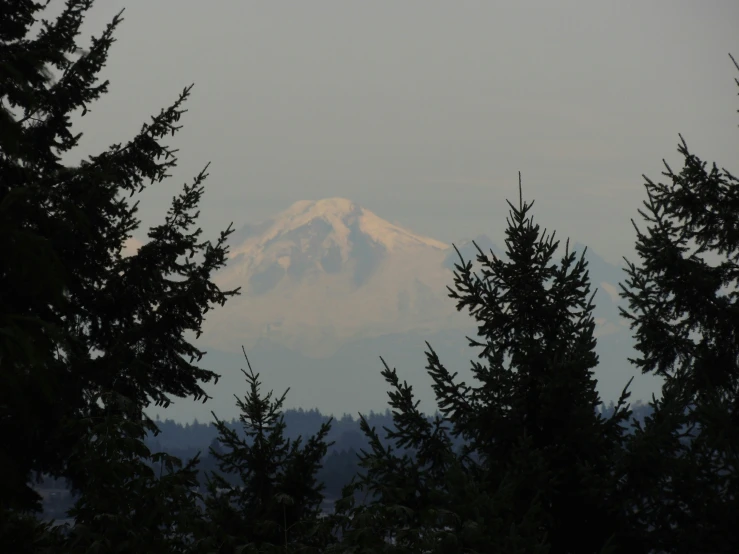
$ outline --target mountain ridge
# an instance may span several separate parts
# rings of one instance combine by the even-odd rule
[[[412,385],[424,409],[435,410],[433,391],[426,372],[425,345],[428,340],[446,365],[468,383],[473,381],[469,362],[478,356],[465,337],[477,336],[476,321],[465,311],[457,312],[455,301],[448,297],[447,286],[452,286],[454,264],[460,262],[454,247],[438,248],[434,239],[410,242],[409,248],[371,248],[375,240],[363,233],[365,241],[351,242],[349,252],[332,267],[324,267],[325,255],[332,245],[329,239],[336,222],[359,211],[355,204],[344,199],[345,203],[315,205],[305,200],[265,221],[243,225],[230,237],[236,251],[214,279],[222,288],[244,287],[242,295],[231,298],[224,306],[208,313],[197,347],[207,352],[204,363],[223,377],[209,394],[227,396],[243,384],[243,377],[237,369],[244,366],[242,345],[262,375],[265,388],[281,391],[291,386],[290,405],[325,408],[339,413],[382,408],[386,403],[386,384],[381,375],[380,355]],[[595,297],[596,349],[601,362],[596,370],[599,390],[607,401],[616,400],[630,377],[635,377],[635,387],[649,392],[658,391],[658,381],[635,372],[625,359],[636,356],[628,327],[619,314],[618,282],[624,279],[623,270],[605,261],[589,247],[585,254]],[[474,242],[486,253],[490,250],[505,259],[505,251],[483,234],[454,243],[466,261],[474,261],[478,252]],[[248,281],[284,256],[288,256],[293,273],[284,268],[262,277],[274,280],[258,291]],[[261,244],[260,263],[247,264],[244,245],[250,240],[252,245]],[[188,417],[207,415],[207,409],[194,406]],[[335,395],[334,390],[361,390],[360,395]],[[570,248],[581,254],[585,247],[575,242]],[[270,233],[281,218],[283,222],[280,233]],[[358,263],[364,278],[355,280]],[[388,224],[384,229],[404,229],[398,225]],[[564,241],[554,259],[562,257]],[[361,226],[355,226],[355,233],[363,231]],[[353,222],[344,220],[348,230]],[[328,215],[323,209],[337,210]]]
[[[204,327],[205,344],[227,351],[239,351],[242,345],[249,347],[268,342],[320,358],[330,357],[346,342],[398,333],[420,332],[433,333],[448,329],[468,328],[471,320],[467,314],[458,312],[447,291],[453,280],[453,268],[460,258],[452,245],[421,235],[387,221],[348,199],[335,197],[312,201],[301,200],[262,222],[242,226],[232,237],[228,264],[214,278],[221,288],[242,288],[242,294],[234,298],[208,318]],[[587,257],[595,261],[593,288],[599,288],[598,334],[618,332],[620,323],[612,292],[617,289],[612,277],[616,269],[589,250]],[[473,240],[485,252],[492,250],[496,255],[505,257],[505,253],[487,235],[479,235]],[[472,240],[462,240],[456,246],[464,259],[474,261],[478,252]]]

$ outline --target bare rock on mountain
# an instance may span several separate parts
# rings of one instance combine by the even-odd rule
[[[463,315],[457,314],[453,302],[446,297],[446,286],[451,283],[451,272],[443,266],[451,245],[419,235],[388,222],[351,201],[339,197],[315,201],[299,201],[275,217],[256,225],[243,227],[233,234],[229,264],[216,277],[216,283],[225,288],[242,287],[242,295],[232,299],[209,318],[204,326],[206,342],[227,350],[251,345],[261,338],[317,356],[331,356],[346,339],[412,331],[430,331],[470,323]]]
[[[229,352],[266,344],[289,348],[312,357],[329,357],[350,341],[404,333],[431,334],[446,330],[474,330],[474,320],[465,312],[459,313],[445,288],[453,283],[453,267],[460,259],[451,245],[417,234],[382,219],[372,212],[346,199],[330,198],[317,201],[301,201],[274,217],[253,225],[245,225],[231,236],[230,259],[226,268],[216,275],[215,281],[225,289],[242,287],[242,295],[229,300],[225,306],[210,313],[204,325],[203,344]],[[617,282],[622,278],[621,271],[588,250],[592,285],[600,290],[596,296],[596,337],[623,332],[627,327],[618,314]],[[505,253],[488,236],[481,235],[472,240],[462,240],[456,245],[465,260],[475,261],[478,247],[505,259]],[[577,253],[585,248],[575,244]]]

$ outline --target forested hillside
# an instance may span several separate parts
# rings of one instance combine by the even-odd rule
[[[537,223],[520,174],[505,226],[505,258],[476,247],[475,262],[459,253],[447,291],[458,312],[472,321],[478,334],[468,339],[472,378],[464,380],[426,343],[426,369],[439,409],[432,417],[421,412],[414,388],[381,357],[389,411],[339,419],[284,408],[288,391],[267,391],[244,350],[243,379],[234,393],[238,419],[226,422],[213,409],[213,424],[180,425],[151,419],[146,410],[182,399],[209,403],[205,386],[220,379],[190,338],[199,336],[206,313],[221,308],[240,292],[237,282],[222,289],[213,278],[229,257],[230,224],[208,241],[198,225],[208,165],[186,185],[134,255],[122,256],[126,242],[141,224],[132,196],[166,179],[178,159],[168,140],[179,132],[192,86],[185,87],[169,107],[152,116],[134,137],[71,165],[61,160],[80,143],[72,124],[109,91],[100,77],[122,20],[120,13],[83,49],[77,39],[93,0],[68,0],[54,20],[46,21],[43,2],[0,1],[0,437],[0,550],[4,553],[326,553],[516,553],[527,554],[736,553],[739,546],[739,471],[739,178],[692,153],[681,135],[678,150],[683,166],[675,172],[666,162],[662,182],[645,177],[644,205],[634,222],[637,258],[625,261],[627,278],[620,284],[621,316],[631,327],[637,356],[622,363],[663,380],[662,392],[646,406],[630,405],[630,380],[616,403],[605,407],[596,387],[597,351],[592,284],[587,259]],[[45,505],[64,523],[44,520]],[[65,500],[53,486],[73,491]]]
[[[331,503],[340,497],[344,486],[348,485],[359,469],[359,452],[369,447],[369,439],[361,432],[359,419],[346,415],[333,421],[326,438],[332,443],[317,475],[317,480],[325,485],[324,494]],[[205,472],[217,470],[215,461],[208,448],[216,443],[219,432],[213,423],[201,423],[196,420],[192,423],[183,424],[170,420],[156,420],[160,432],[155,436],[153,432],[148,434],[145,443],[152,452],[164,452],[185,461],[200,454],[199,479],[201,484],[205,484]],[[64,481],[47,477],[36,485],[44,497],[43,514],[44,519],[64,519],[64,511],[72,505],[71,494]],[[285,437],[292,440],[313,435],[317,432],[322,424],[329,422],[330,416],[322,415],[317,409],[308,411],[289,409],[283,413],[285,424]],[[367,424],[378,429],[396,429],[389,409],[383,414],[371,412],[366,416]],[[638,404],[632,407],[634,419],[642,423],[651,413],[651,406]],[[243,436],[236,419],[226,423],[229,428]],[[603,417],[611,417],[614,405],[600,407]],[[381,444],[386,447],[393,443],[384,433],[380,438]],[[464,439],[458,438],[452,441],[458,450],[464,443]],[[248,443],[253,444],[250,438],[244,437]],[[633,426],[628,425],[629,432],[633,432]],[[60,501],[63,496],[67,502]]]

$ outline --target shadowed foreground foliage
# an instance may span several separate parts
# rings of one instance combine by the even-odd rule
[[[319,552],[338,553],[727,553],[737,551],[739,424],[739,291],[739,180],[728,171],[701,161],[680,138],[684,166],[677,174],[666,164],[666,185],[646,179],[645,230],[636,226],[639,265],[628,262],[628,279],[621,287],[640,356],[629,363],[664,378],[663,392],[642,424],[632,416],[627,383],[615,409],[603,414],[592,373],[596,365],[593,308],[587,262],[534,223],[529,202],[511,203],[506,236],[507,262],[480,250],[475,263],[459,258],[449,295],[476,320],[474,383],[460,382],[428,344],[427,365],[440,410],[432,420],[420,413],[412,389],[385,363],[393,425],[381,434],[362,417],[359,424],[369,443],[359,456],[359,470],[330,515],[319,513],[324,489],[317,476],[327,451],[330,420],[308,439],[286,438],[282,401],[261,393],[258,377],[248,368],[246,397],[239,399],[241,435],[216,417],[218,437],[209,452],[217,467],[209,471],[207,491],[199,490],[199,455],[187,461],[148,448],[146,437],[159,431],[144,409],[179,398],[209,399],[202,386],[219,376],[197,365],[204,355],[184,337],[189,330],[198,335],[206,312],[239,291],[220,291],[211,276],[226,263],[229,228],[214,243],[202,241],[196,224],[205,171],[175,199],[162,224],[149,230],[149,240],[134,256],[122,257],[125,242],[140,225],[129,197],[167,176],[177,159],[163,139],[176,131],[190,87],[130,140],[69,168],[60,161],[80,140],[71,130],[71,116],[87,114],[109,84],[97,81],[121,19],[119,13],[86,51],[75,42],[91,0],[67,0],[61,16],[31,33],[46,4],[27,0],[0,0],[0,435],[0,541],[4,552],[95,553]],[[32,482],[41,473],[67,481],[77,493],[69,525],[55,527],[34,517],[40,506]]]

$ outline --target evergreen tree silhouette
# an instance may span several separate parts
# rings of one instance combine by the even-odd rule
[[[709,165],[691,152],[681,135],[678,151],[683,158],[683,168],[676,174],[665,161],[667,183],[656,183],[645,176],[647,199],[639,212],[648,227],[643,231],[632,221],[637,231],[636,249],[641,265],[628,262],[627,279],[621,295],[628,300],[629,310],[621,310],[635,331],[637,358],[631,361],[644,372],[663,377],[662,398],[652,400],[653,413],[638,426],[629,446],[630,454],[623,472],[631,504],[634,534],[640,536],[647,548],[667,552],[735,552],[739,543],[739,531],[734,521],[739,510],[739,338],[739,265],[739,180],[727,170]]]
[[[214,547],[215,539],[195,537],[192,531],[202,524],[202,514],[198,507],[199,500],[197,473],[198,456],[183,464],[178,458],[164,453],[151,453],[143,440],[147,430],[140,422],[121,415],[131,408],[132,401],[116,393],[107,393],[106,405],[119,404],[119,413],[107,412],[90,423],[90,434],[80,441],[69,462],[73,466],[80,465],[86,472],[86,478],[80,486],[79,497],[68,514],[75,522],[65,531],[63,540],[58,542],[54,552],[82,553],[123,552],[144,552],[168,554],[206,552]]]
[[[521,195],[517,206],[510,204],[506,243],[508,262],[479,250],[480,274],[460,257],[450,295],[478,321],[478,338],[469,340],[471,347],[480,349],[481,362],[472,364],[478,387],[461,383],[445,368],[429,344],[427,358],[440,413],[432,423],[419,413],[411,390],[386,364],[383,374],[389,385],[395,430],[386,430],[398,449],[409,446],[416,454],[399,456],[383,447],[376,432],[362,419],[362,427],[371,442],[371,452],[363,452],[360,464],[365,473],[347,490],[341,507],[353,518],[348,532],[359,543],[368,537],[367,529],[390,528],[393,540],[410,551],[541,552],[608,552],[624,523],[613,463],[622,453],[627,417],[626,388],[611,418],[603,418],[596,409],[600,404],[592,369],[596,366],[593,308],[584,253],[578,261],[567,245],[559,265],[552,262],[559,243],[533,223],[530,213],[533,203],[525,203]],[[353,506],[352,495],[358,488],[374,495],[367,508]],[[466,439],[459,457],[452,452],[450,435]]]
[[[293,441],[284,437],[285,426],[282,409],[288,390],[280,398],[272,399],[272,391],[263,396],[260,392],[261,383],[246,358],[249,371],[243,371],[249,389],[243,399],[236,396],[243,436],[214,415],[220,449],[211,448],[210,453],[217,461],[218,471],[210,472],[207,478],[208,494],[205,499],[206,526],[201,532],[203,537],[216,537],[220,544],[219,551],[225,553],[241,547],[246,552],[323,552],[325,547],[333,541],[329,521],[322,523],[319,518],[324,486],[316,480],[316,475],[331,443],[326,443],[325,438],[330,429],[330,420],[322,424],[318,432],[303,442],[302,436]],[[237,485],[226,476],[236,476]]]
[[[213,244],[200,238],[201,230],[194,228],[206,174],[205,170],[175,198],[163,223],[149,230],[149,241],[130,257],[120,255],[126,241],[139,226],[137,207],[126,198],[165,178],[176,163],[175,151],[162,143],[165,137],[176,132],[191,87],[186,87],[174,104],[144,124],[139,134],[125,144],[115,144],[75,166],[64,165],[60,159],[77,145],[81,135],[72,133],[71,116],[78,111],[86,116],[92,103],[108,91],[108,82],[98,82],[116,29],[122,20],[119,13],[87,51],[80,52],[75,42],[82,22],[93,1],[70,0],[55,21],[43,23],[37,37],[31,37],[31,28],[46,4],[23,0],[2,3],[0,38],[0,310],[0,432],[4,440],[0,463],[0,508],[38,509],[38,498],[27,484],[35,471],[69,478],[76,485],[83,477],[66,471],[64,463],[79,437],[86,434],[85,422],[101,414],[106,408],[92,399],[113,391],[130,399],[136,407],[131,417],[141,418],[149,403],[168,404],[172,397],[208,398],[201,384],[218,378],[215,373],[194,365],[204,355],[183,337],[188,330],[199,334],[204,315],[213,304],[221,304],[236,291],[223,292],[209,279],[225,263],[227,230]],[[52,80],[51,68],[61,75]]]

